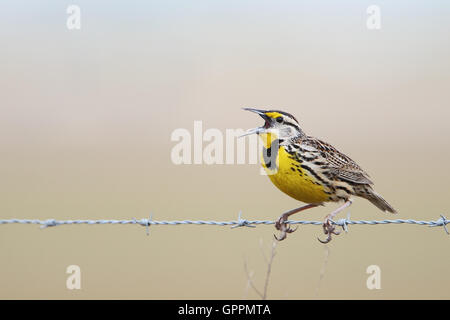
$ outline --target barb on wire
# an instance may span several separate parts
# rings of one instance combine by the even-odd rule
[[[230,228],[244,227],[243,226],[247,227],[251,227],[253,228],[257,226],[252,225],[250,224],[252,223],[245,219],[241,219],[242,211],[240,211],[238,215],[238,219],[235,225]]]
[[[119,220],[108,219],[90,220],[63,220],[49,219],[45,220],[33,219],[0,219],[0,225],[5,224],[35,224],[39,225],[43,228],[53,227],[63,225],[75,225],[86,224],[90,225],[107,224],[137,224],[146,227],[147,234],[149,234],[149,227],[153,225],[204,225],[231,226],[232,228],[243,227],[249,227],[253,228],[259,225],[272,225],[277,221],[267,220],[248,220],[241,217],[242,213],[239,212],[238,220],[230,221],[196,220],[189,220],[157,221],[152,219],[152,215],[148,218],[141,219]],[[407,219],[364,220],[350,220],[350,215],[345,219],[340,219],[336,221],[331,221],[332,224],[342,227],[347,233],[349,225],[373,225],[396,224],[411,224],[422,225],[432,227],[443,227],[446,233],[450,234],[447,226],[450,222],[444,215],[440,215],[440,218],[436,220],[426,221]],[[318,225],[322,225],[324,221],[288,220],[286,224]]]
[[[449,220],[447,220],[445,216],[441,214],[440,217],[441,217],[438,221],[438,222],[436,226],[443,226],[443,227],[445,231],[448,235],[450,234],[448,230],[446,225],[450,222]]]
[[[350,213],[348,213],[347,218],[338,220],[337,222],[336,220],[336,225],[342,226],[343,230],[347,233],[348,233],[348,224],[350,221]]]
[[[134,217],[133,219],[135,222],[136,223],[146,227],[146,235],[149,236],[149,226],[151,225],[152,219],[152,214],[151,212],[148,219],[145,218],[140,220],[136,220]]]

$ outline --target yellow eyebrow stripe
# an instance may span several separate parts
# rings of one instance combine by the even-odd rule
[[[269,112],[265,114],[267,115],[267,116],[271,118],[276,118],[281,116],[283,115],[278,112]]]

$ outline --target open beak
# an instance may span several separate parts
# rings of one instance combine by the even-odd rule
[[[247,136],[253,134],[258,134],[266,132],[266,131],[270,126],[270,118],[266,115],[266,111],[257,109],[249,108],[243,108],[243,110],[250,111],[255,113],[259,115],[264,119],[265,123],[263,126],[247,130],[247,132],[239,137],[242,137]]]

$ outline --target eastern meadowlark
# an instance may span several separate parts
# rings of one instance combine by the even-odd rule
[[[383,211],[387,212],[396,213],[395,209],[378,194],[372,188],[373,183],[366,172],[350,158],[327,143],[304,133],[295,117],[286,112],[275,110],[261,110],[250,108],[243,108],[261,116],[265,122],[263,126],[248,130],[245,135],[258,134],[263,142],[262,159],[261,163],[273,184],[285,193],[295,199],[309,204],[283,213],[275,224],[276,228],[281,231],[280,241],[286,238],[287,234],[296,231],[287,225],[288,217],[298,212],[321,205],[327,202],[345,202],[340,207],[325,217],[323,229],[328,238],[323,241],[319,239],[322,243],[330,242],[332,234],[339,234],[331,222],[333,217],[352,203],[351,196],[358,196],[366,199]]]

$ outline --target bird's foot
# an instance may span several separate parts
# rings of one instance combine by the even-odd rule
[[[284,214],[280,216],[280,218],[276,221],[275,225],[276,229],[280,231],[280,236],[278,237],[274,235],[275,239],[279,241],[280,241],[284,240],[287,236],[287,233],[291,233],[296,231],[297,230],[297,226],[295,229],[292,229],[286,222],[288,219],[289,215],[288,214]]]
[[[327,235],[327,238],[324,240],[322,240],[318,238],[319,242],[323,243],[324,244],[329,243],[332,239],[332,234],[337,235],[341,234],[340,233],[340,232],[335,230],[336,228],[332,223],[330,219],[330,218],[327,217],[324,222],[322,226],[323,226],[323,230],[325,235]]]

